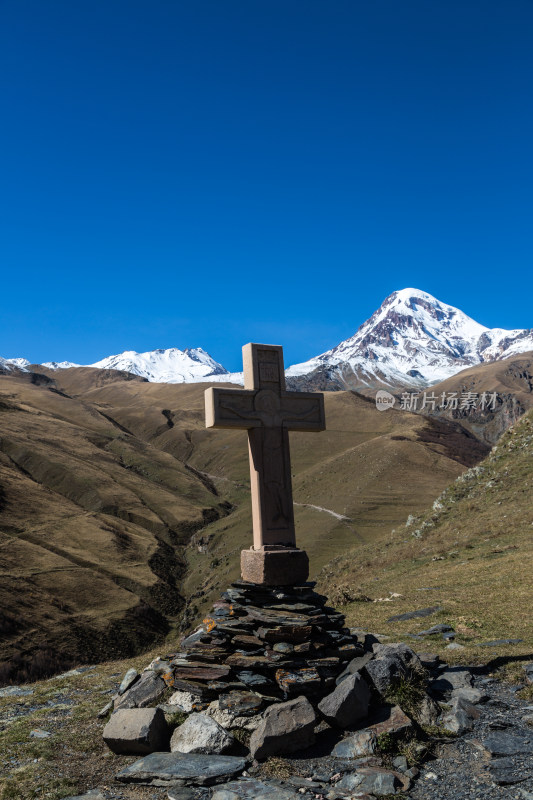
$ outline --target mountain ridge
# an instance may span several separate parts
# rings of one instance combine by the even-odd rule
[[[418,388],[431,385],[449,378],[464,369],[479,364],[501,360],[533,349],[533,329],[508,330],[483,326],[457,308],[438,300],[426,292],[411,287],[393,292],[369,318],[361,324],[353,335],[327,351],[304,362],[290,366],[285,372],[293,389],[319,388],[376,389],[384,386],[398,389]],[[139,353],[133,350],[106,357],[87,366],[67,361],[44,362],[41,366],[53,370],[86,366],[98,369],[112,369],[129,372],[156,383],[194,383],[209,380],[243,383],[242,373],[231,373],[200,347],[180,349],[175,347]],[[26,371],[33,365],[25,358],[0,359],[0,369],[5,372],[15,369]]]

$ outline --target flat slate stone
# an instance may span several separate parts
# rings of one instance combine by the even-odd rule
[[[216,680],[227,677],[231,672],[230,667],[225,665],[221,666],[206,666],[176,667],[174,670],[174,677],[185,680]]]
[[[442,606],[435,606],[427,608],[413,611],[398,615],[393,616],[385,621],[388,623],[393,623],[391,622],[410,620],[415,618],[419,618],[429,616],[438,612],[442,610]]]
[[[262,674],[244,670],[237,673],[237,677],[241,682],[247,686],[263,686],[267,685],[272,684],[272,680]]]
[[[245,769],[246,762],[244,758],[230,756],[175,753],[153,753],[136,761],[128,766],[116,775],[117,780],[124,783],[136,783],[157,786],[167,786],[171,784],[182,786],[206,786],[216,784],[235,777]]]
[[[311,621],[309,617],[302,614],[259,608],[250,605],[247,609],[248,615],[253,619],[266,624],[279,625],[284,624],[297,627],[307,626]]]
[[[508,756],[533,753],[533,737],[522,736],[503,732],[494,732],[485,737],[482,741],[483,746],[491,755],[500,756]]]
[[[521,639],[500,639],[494,640],[488,642],[480,643],[476,643],[475,646],[482,647],[494,647],[512,644],[518,644],[524,641]]]
[[[246,779],[227,783],[219,787],[213,792],[211,800],[245,800],[277,800],[297,800],[302,796],[292,790],[283,788],[277,784],[272,784],[250,779]]]
[[[502,758],[494,759],[489,765],[489,770],[492,780],[499,785],[512,785],[521,782],[527,778],[521,773],[511,758],[507,757]]]

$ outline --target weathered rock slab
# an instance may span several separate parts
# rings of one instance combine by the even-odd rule
[[[123,678],[118,689],[118,694],[123,695],[133,684],[139,677],[139,674],[137,670],[133,668],[128,669]]]
[[[345,729],[350,727],[367,715],[371,694],[369,687],[360,674],[357,672],[350,675],[337,686],[333,692],[322,699],[318,705],[318,709],[326,721],[331,725]]]
[[[211,800],[297,800],[302,796],[291,790],[280,786],[276,784],[271,784],[260,781],[250,779],[246,779],[227,783],[219,787],[213,792]]]
[[[451,708],[443,714],[440,719],[442,726],[458,735],[461,735],[473,729],[474,721],[480,717],[480,712],[475,706],[460,697],[455,697],[451,702]]]
[[[90,790],[82,795],[70,796],[64,799],[67,800],[106,800],[106,797],[99,790],[95,789],[96,790]]]
[[[356,758],[373,755],[376,751],[377,747],[377,738],[374,732],[364,729],[353,734],[337,743],[332,752],[332,756],[339,758]]]
[[[306,698],[302,696],[285,702],[272,705],[266,710],[262,721],[252,734],[250,741],[250,750],[253,757],[260,760],[279,753],[287,753],[305,749],[314,743],[314,728],[316,720],[314,709]]]
[[[127,708],[117,710],[111,717],[104,729],[103,734],[104,741],[113,752],[119,754],[145,754],[168,749],[170,734],[164,714],[160,709],[144,708]]]
[[[152,670],[146,670],[141,676],[115,703],[115,708],[127,709],[128,708],[145,708],[154,705],[166,689],[166,685],[163,679]]]
[[[402,710],[398,705],[393,706],[384,706],[377,710],[376,714],[370,719],[366,729],[372,732],[377,737],[383,734],[389,734],[396,737],[404,735],[413,729],[413,724],[411,720]]]
[[[482,744],[489,753],[494,756],[508,756],[533,753],[533,736],[524,736],[503,732],[493,732],[487,736],[482,740]]]
[[[234,712],[228,709],[221,709],[219,699],[211,702],[205,710],[204,713],[212,718],[222,727],[227,730],[236,729],[242,729],[252,731],[258,727],[262,719],[260,714],[245,717],[236,715]]]
[[[361,671],[374,656],[370,651],[362,655],[352,659],[341,674],[337,677],[336,682],[337,685],[347,678],[348,676]]]
[[[200,713],[192,713],[174,732],[170,741],[171,752],[210,754],[222,754],[231,748],[234,743],[234,738],[219,724],[210,716]]]
[[[158,786],[167,786],[171,784],[182,786],[207,786],[233,779],[245,769],[246,760],[241,757],[213,755],[175,753],[153,753],[129,765],[115,776],[117,780],[124,783],[134,783]]]
[[[403,786],[405,779],[396,772],[376,768],[366,767],[344,775],[336,785],[336,789],[347,792],[367,793],[379,795],[394,795],[397,788]]]
[[[526,777],[510,757],[501,757],[493,760],[489,765],[489,772],[492,780],[498,785],[512,785],[523,781]]]

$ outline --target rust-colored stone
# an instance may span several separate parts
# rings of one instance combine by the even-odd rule
[[[301,669],[288,670],[278,669],[275,674],[276,681],[280,687],[287,695],[303,694],[310,692],[317,691],[321,685],[321,679],[316,669],[312,668],[299,668]]]

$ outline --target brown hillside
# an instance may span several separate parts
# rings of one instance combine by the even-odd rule
[[[138,652],[178,622],[185,597],[199,595],[202,601],[237,574],[239,550],[251,543],[248,460],[245,431],[207,431],[204,426],[204,384],[173,385],[156,384],[87,368],[61,371],[38,379],[25,375],[0,377],[0,480],[2,510],[0,528],[0,590],[2,643],[0,653],[5,679],[33,663],[34,675],[67,663]],[[309,551],[313,572],[351,545],[377,539],[410,513],[426,507],[452,479],[483,456],[487,449],[457,425],[399,411],[378,412],[373,402],[347,391],[326,395],[327,431],[321,434],[291,434],[298,541]]]
[[[429,389],[439,398],[445,391],[447,398],[451,392],[457,392],[460,398],[461,392],[474,392],[480,396],[484,391],[489,395],[495,392],[499,395],[494,409],[444,410],[436,409],[431,415],[456,421],[472,432],[477,438],[490,444],[495,444],[501,435],[528,410],[533,406],[533,353],[527,353],[504,360],[475,366],[462,371],[454,376],[433,386]]]

